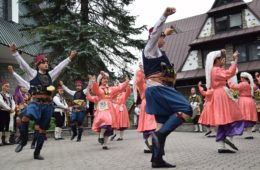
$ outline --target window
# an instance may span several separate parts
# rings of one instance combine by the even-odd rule
[[[247,53],[246,55],[247,51],[246,53],[247,49],[246,51],[246,45],[244,44],[240,45],[238,45],[234,46],[234,51],[238,51],[240,54],[238,61],[239,62],[246,62],[247,60]]]
[[[230,18],[229,23],[231,29],[242,28],[241,25],[242,27],[242,22],[241,17],[242,17],[240,13],[236,14],[229,15]]]
[[[255,60],[259,60],[260,58],[260,42],[256,42],[252,44],[251,44],[248,46],[249,58],[250,61]]]
[[[0,18],[4,18],[2,19],[10,21],[12,20],[12,3],[13,3],[17,5],[15,6],[18,6],[18,3],[17,2],[15,3],[15,0],[14,2],[11,0],[0,0]]]
[[[4,18],[4,0],[0,0],[0,18]]]
[[[216,32],[221,32],[229,30],[228,29],[228,16],[222,16],[224,17],[217,18],[215,19],[216,27]]]
[[[240,54],[240,56],[238,62],[244,62],[249,61],[260,60],[260,41],[255,41],[257,42],[246,43],[242,44],[234,45],[234,51],[237,50]]]
[[[238,29],[242,28],[242,18],[241,13],[237,13],[235,14],[228,15],[226,16],[216,17],[215,20],[215,29],[216,33],[222,32],[234,29]]]

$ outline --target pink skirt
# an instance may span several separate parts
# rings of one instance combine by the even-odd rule
[[[257,122],[258,118],[256,109],[256,105],[253,99],[251,98],[253,97],[240,97],[239,100],[239,107],[243,116],[243,120],[251,121],[256,122]]]
[[[211,124],[207,124],[205,123],[209,123],[211,119],[211,115],[212,116],[210,112],[209,113],[210,108],[210,104],[211,103],[208,102],[204,103],[204,107],[202,112],[201,113],[200,117],[198,121],[198,123],[205,125],[209,125]]]
[[[123,128],[128,128],[130,127],[129,116],[126,105],[124,104],[121,105],[123,106],[117,105],[115,111],[116,109],[116,114],[115,114],[117,118],[116,126],[118,129]]]
[[[243,117],[241,113],[237,102],[232,100],[227,94],[223,87],[221,88],[214,89],[214,91],[212,97],[210,101],[208,101],[205,112],[206,112],[205,116],[202,117],[200,121],[201,124],[210,125],[212,126],[225,125],[236,121],[243,120]]]
[[[110,125],[111,127],[112,123],[112,117],[110,111],[110,110],[101,111],[97,110],[95,114],[94,119],[92,126],[92,130],[95,132],[100,132],[100,127],[106,125]]]
[[[148,131],[151,130],[155,130],[157,127],[157,125],[154,115],[148,114],[145,112],[146,101],[147,100],[143,99],[140,107],[140,111],[138,125],[137,131],[140,132]]]

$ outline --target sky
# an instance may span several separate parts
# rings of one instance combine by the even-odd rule
[[[166,22],[168,22],[185,18],[205,13],[210,10],[215,0],[135,0],[127,9],[130,13],[132,15],[137,16],[136,22],[136,26],[148,25],[148,28],[152,27],[162,14],[164,11],[166,7],[175,7],[176,9],[176,13],[169,17],[168,18]],[[253,0],[244,0],[244,2],[250,2]],[[149,35],[145,31],[144,35],[145,34]]]
[[[129,11],[131,15],[136,16],[137,16],[135,25],[136,27],[144,25],[147,25],[147,29],[153,26],[163,13],[166,7],[175,7],[176,9],[176,13],[168,17],[167,21],[165,22],[169,22],[189,17],[205,13],[210,10],[215,0],[135,0],[131,5],[126,8]],[[140,36],[140,38],[145,39],[147,39],[148,35],[148,31],[144,31]],[[133,52],[140,58],[142,54],[138,51]],[[134,70],[138,67],[132,66],[130,67]],[[244,2],[250,2],[253,0],[244,0]]]

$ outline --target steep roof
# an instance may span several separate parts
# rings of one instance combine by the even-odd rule
[[[32,43],[31,38],[28,33],[21,31],[22,27],[22,25],[15,23],[11,21],[5,21],[4,19],[0,18],[0,44],[2,44],[6,46],[8,46],[13,42],[14,42],[18,45],[17,46],[19,49],[27,54],[32,55],[36,55],[38,52],[38,47],[33,44]],[[24,47],[25,45],[30,45],[25,47]],[[23,47],[24,48],[19,48],[19,47]]]
[[[171,62],[174,63],[176,71],[180,72],[182,67],[187,59],[190,48],[190,45],[200,44],[200,43],[212,41],[235,36],[239,36],[243,34],[247,34],[260,31],[260,27],[249,28],[244,30],[239,30],[231,31],[227,33],[219,34],[209,37],[198,39],[196,39],[207,18],[208,18],[208,13],[199,15],[171,22],[165,23],[166,27],[170,27],[172,24],[177,30],[177,34],[174,34],[166,38],[166,43],[164,48]],[[251,2],[247,3],[249,9],[260,19],[260,0],[254,0]],[[185,77],[185,78],[194,76],[192,74],[199,73],[196,75],[203,76],[202,70],[204,69],[191,70],[192,73],[188,73],[188,71],[181,73],[177,78]],[[243,2],[239,2],[233,2],[233,6],[237,6],[246,4]],[[212,9],[216,10],[221,8],[232,6],[232,4],[228,4],[223,6],[217,7]],[[244,67],[245,64],[238,64],[240,65]]]
[[[166,27],[170,27],[172,24],[176,29],[177,27],[178,33],[174,34],[166,38],[166,43],[164,49],[166,52],[171,62],[175,64],[175,69],[179,71],[184,63],[187,57],[190,48],[189,45],[197,36],[202,26],[206,19],[207,14],[201,14],[203,15],[199,15],[171,22],[165,24]]]
[[[251,9],[254,14],[258,17],[259,20],[260,18],[260,0],[254,0],[248,4],[249,9]]]

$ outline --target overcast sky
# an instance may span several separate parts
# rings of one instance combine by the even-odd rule
[[[136,22],[136,26],[147,25],[149,29],[151,27],[152,27],[162,14],[165,8],[168,7],[175,7],[176,9],[176,13],[168,18],[166,22],[177,20],[197,15],[205,13],[211,8],[215,0],[135,0],[133,4],[131,4],[128,8],[132,15],[137,16],[138,16]],[[245,2],[249,2],[253,0],[244,0]]]
[[[136,20],[136,26],[138,26],[147,25],[147,29],[148,28],[152,27],[162,14],[165,8],[168,7],[175,7],[176,9],[176,13],[169,17],[166,22],[168,22],[185,18],[205,13],[210,10],[215,0],[135,0],[133,4],[126,8],[131,12],[131,15],[138,16]],[[148,35],[148,31],[144,31],[142,35],[140,36],[144,39],[147,39]],[[253,0],[243,0],[246,2],[250,2]],[[136,52],[136,53],[140,58],[140,52]]]

